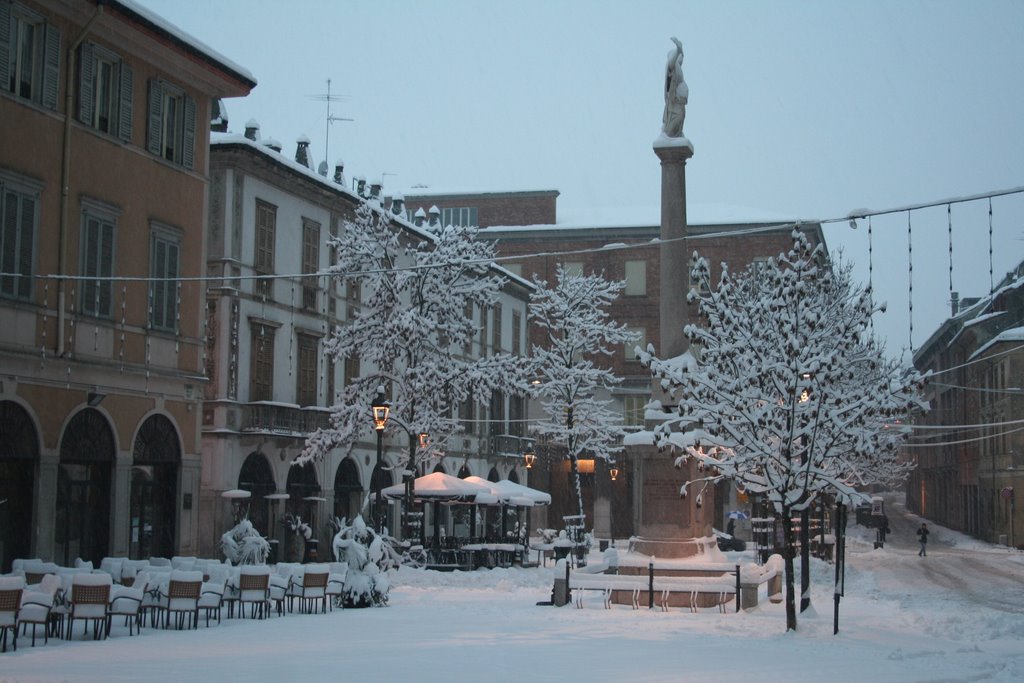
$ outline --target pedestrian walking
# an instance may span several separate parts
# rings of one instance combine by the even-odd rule
[[[919,538],[920,547],[919,556],[927,556],[927,546],[929,531],[925,523],[922,523],[920,527],[916,532]]]

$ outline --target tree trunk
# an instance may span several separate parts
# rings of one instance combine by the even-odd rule
[[[801,591],[800,612],[806,611],[810,606],[810,554],[809,550],[810,542],[809,526],[810,522],[809,510],[806,507],[800,514],[801,524],[800,540],[801,546]]]
[[[797,614],[795,596],[794,555],[795,545],[795,537],[789,508],[785,507],[781,512],[785,543],[784,554],[786,589],[786,614],[787,630],[797,630]]]
[[[577,505],[577,514],[581,516],[581,522],[585,520],[584,506],[583,501],[581,481],[578,464],[578,459],[575,454],[571,453],[569,455],[571,467],[571,473],[575,490]]]

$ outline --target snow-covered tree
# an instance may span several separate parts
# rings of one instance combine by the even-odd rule
[[[270,544],[253,526],[250,520],[246,517],[238,522],[233,528],[223,534],[221,538],[221,547],[225,557],[234,565],[248,564],[265,564],[270,552]]]
[[[387,571],[390,561],[384,539],[367,526],[361,516],[357,516],[350,524],[343,518],[335,521],[338,530],[333,539],[332,548],[335,561],[347,563],[347,570],[344,582],[344,592],[341,598],[344,607],[360,607],[383,606],[387,603],[390,588],[390,578]]]
[[[532,393],[539,401],[548,418],[533,427],[537,433],[564,447],[571,466],[579,516],[584,514],[578,463],[579,457],[584,454],[607,460],[622,448],[622,416],[608,407],[612,400],[599,398],[599,392],[609,390],[621,381],[610,368],[598,364],[601,358],[613,355],[613,346],[636,343],[638,335],[612,320],[607,310],[626,285],[621,281],[609,281],[597,274],[588,275],[572,273],[559,263],[556,270],[556,283],[552,288],[543,279],[535,278],[536,289],[531,298],[529,316],[531,324],[544,332],[543,342],[532,347]]]
[[[699,302],[700,324],[689,324],[685,330],[695,351],[673,359],[656,359],[652,346],[641,356],[668,395],[677,401],[670,418],[656,428],[657,444],[681,451],[677,465],[693,457],[704,476],[685,485],[684,492],[724,479],[749,492],[763,494],[783,527],[785,543],[787,629],[797,628],[793,573],[794,528],[791,519],[826,494],[848,503],[863,498],[857,487],[900,474],[901,466],[895,464],[896,447],[906,432],[898,426],[913,408],[927,409],[919,397],[920,379],[916,374],[899,375],[870,336],[870,318],[875,309],[869,292],[851,284],[849,267],[831,268],[821,245],[813,246],[802,232],[794,231],[791,251],[766,264],[755,264],[736,277],[724,265],[720,283],[712,290],[707,262],[698,258],[693,273],[702,286],[689,294]]]
[[[522,361],[506,353],[474,358],[463,352],[478,330],[467,310],[486,310],[495,303],[505,280],[493,266],[493,244],[476,240],[477,228],[448,226],[429,233],[400,228],[389,214],[372,202],[360,204],[353,221],[346,221],[342,233],[331,241],[339,259],[330,269],[351,289],[361,290],[361,300],[349,310],[349,323],[336,328],[325,344],[326,352],[337,360],[359,357],[362,376],[348,379],[332,408],[330,426],[310,436],[299,462],[321,457],[333,447],[348,448],[371,431],[371,406],[381,386],[388,392],[391,407],[387,430],[401,430],[407,435],[409,452],[406,469],[413,472],[425,453],[416,454],[420,433],[429,433],[432,448],[444,448],[446,440],[463,429],[457,419],[456,409],[464,400],[488,401],[493,392],[520,392],[525,370]]]

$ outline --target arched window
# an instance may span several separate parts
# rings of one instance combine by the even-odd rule
[[[339,464],[334,481],[334,515],[338,518],[345,518],[350,521],[361,513],[363,488],[360,482],[358,467],[352,458],[346,458]]]
[[[293,465],[289,467],[286,487],[286,491],[289,495],[285,508],[287,513],[295,517],[299,517],[313,529],[315,538],[318,531],[316,524],[315,514],[319,500],[309,500],[321,497],[321,490],[318,482],[315,468],[312,463],[307,462],[303,465]]]
[[[487,477],[488,481],[493,482],[498,482],[500,479],[500,475],[496,468],[492,467]]]
[[[154,556],[169,558],[176,554],[175,527],[178,494],[177,485],[181,454],[177,433],[169,419],[161,415],[153,415],[141,425],[133,446],[133,464],[131,477],[129,554],[132,559],[143,559]]]
[[[392,485],[391,474],[378,463],[374,468],[371,479],[370,496],[370,518],[366,523],[377,528],[388,525],[387,516],[387,501],[382,498],[379,506],[377,501],[378,497],[377,492]]]
[[[507,478],[514,483],[519,483],[519,480],[517,472],[515,469],[512,469],[509,474]]]
[[[109,555],[111,479],[116,447],[113,432],[105,417],[98,410],[86,408],[75,415],[68,424],[61,438],[55,529],[55,560],[66,566],[73,566],[75,558],[91,561],[97,566],[102,558]]]
[[[270,525],[270,502],[264,497],[275,492],[276,486],[272,469],[265,455],[258,451],[249,454],[243,464],[239,474],[238,485],[239,489],[250,491],[252,495],[248,500],[248,517],[255,529],[265,536],[274,537]]]
[[[467,464],[463,464],[458,473],[458,478],[463,479],[467,478],[467,477],[471,476],[471,472]]]
[[[37,433],[28,413],[14,401],[0,401],[0,501],[4,501],[0,506],[0,573],[10,572],[12,559],[31,557],[31,543],[33,532],[33,495],[36,467],[39,457]]]

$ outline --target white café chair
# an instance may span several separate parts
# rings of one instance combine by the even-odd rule
[[[188,623],[194,628],[198,628],[198,605],[203,579],[202,571],[171,570],[166,597],[165,616],[165,628],[169,627],[171,614],[174,613],[176,617],[176,628],[180,630]]]
[[[208,568],[208,580],[202,584],[198,607],[205,612],[207,628],[209,624],[209,620],[212,612],[216,616],[217,624],[221,624],[221,611],[227,586],[228,576],[227,568],[219,565]]]
[[[244,618],[246,604],[250,604],[251,617],[261,619],[269,615],[269,586],[271,571],[267,565],[241,565],[239,569],[238,586],[239,618]]]
[[[17,650],[18,620],[25,583],[24,576],[17,575],[0,577],[0,639],[1,651],[6,652],[8,632],[13,633],[13,650]]]
[[[23,593],[19,618],[22,634],[23,636],[28,626],[32,625],[32,646],[35,646],[36,630],[39,625],[44,626],[44,643],[48,643],[48,636],[51,629],[51,619],[55,617],[54,610],[58,592],[62,586],[62,579],[57,575],[47,574],[38,585]]]
[[[73,628],[75,620],[82,620],[87,631],[89,621],[93,622],[93,636],[95,640],[106,636],[107,628],[107,610],[113,581],[111,575],[105,572],[81,573],[72,575],[70,612],[68,616],[67,639],[73,639]]]
[[[149,582],[149,574],[143,570],[133,575],[131,584],[116,585],[112,587],[110,602],[108,609],[107,636],[109,634],[113,618],[121,616],[125,617],[125,624],[129,629],[129,636],[133,635],[136,627],[141,633],[142,623],[143,607]]]
[[[349,564],[345,562],[332,562],[328,564],[329,568],[329,575],[325,593],[327,597],[329,607],[333,610],[334,604],[337,603],[339,607],[343,604],[344,586]]]

